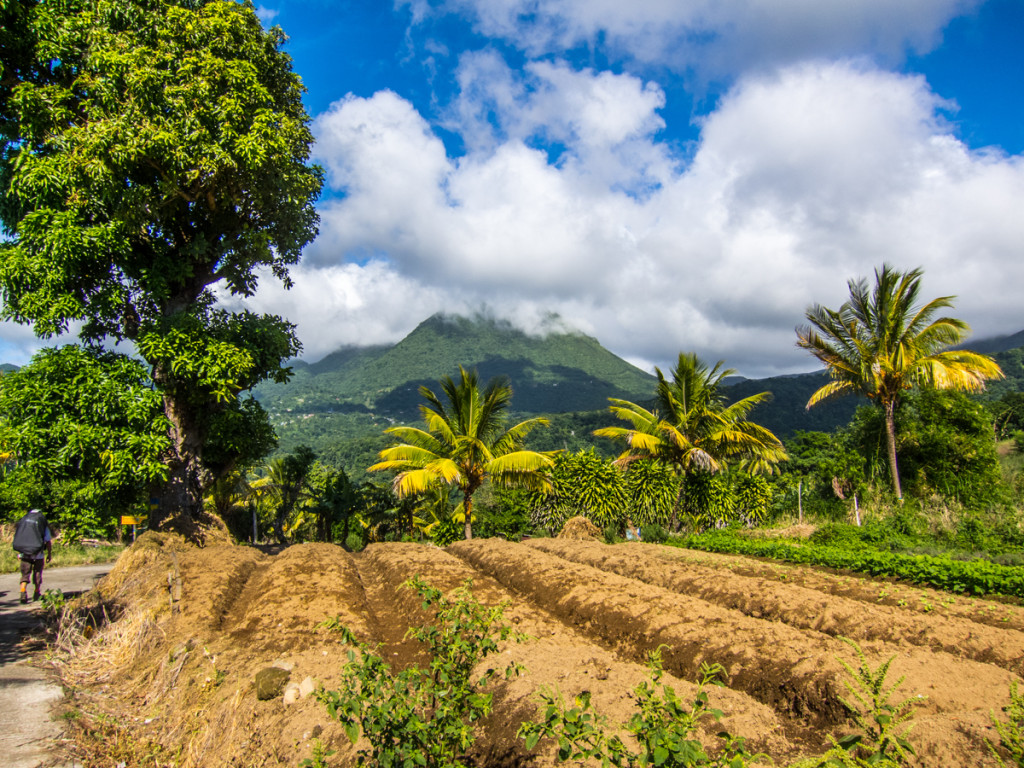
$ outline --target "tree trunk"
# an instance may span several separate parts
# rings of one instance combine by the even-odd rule
[[[179,518],[186,528],[199,523],[203,512],[203,489],[207,480],[205,471],[202,466],[201,457],[204,436],[201,432],[199,421],[188,403],[174,394],[173,387],[167,386],[167,377],[159,372],[154,372],[154,381],[163,388],[164,412],[170,422],[169,434],[171,445],[165,455],[169,470],[167,482],[155,492],[156,503],[150,512],[149,529],[157,530],[171,521]],[[190,537],[191,531],[181,531]]]
[[[898,471],[895,435],[895,419],[896,401],[889,401],[884,404],[885,423],[886,431],[888,455],[888,461],[890,469],[893,488],[899,503],[903,503],[902,491]]]
[[[467,488],[464,494],[464,500],[463,505],[465,517],[464,522],[464,537],[467,541],[472,539],[472,498],[475,488]]]

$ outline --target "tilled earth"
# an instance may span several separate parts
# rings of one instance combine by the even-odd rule
[[[646,654],[664,644],[665,681],[686,700],[702,662],[718,662],[728,671],[727,687],[710,689],[711,705],[726,712],[721,724],[708,723],[701,739],[712,746],[721,728],[746,737],[751,750],[767,752],[778,766],[827,749],[827,737],[846,735],[854,728],[839,697],[849,698],[841,659],[856,667],[856,656],[843,637],[857,641],[874,667],[895,655],[888,680],[904,680],[892,698],[920,697],[911,736],[922,766],[996,766],[984,741],[997,738],[989,716],[1008,703],[1010,684],[1024,675],[1024,609],[1002,603],[957,597],[878,580],[638,543],[616,545],[556,539],[512,543],[495,539],[459,542],[445,549],[412,544],[376,544],[355,555],[328,544],[299,544],[272,556],[241,546],[194,548],[169,535],[146,534],[119,562],[99,591],[104,601],[120,606],[119,618],[80,646],[64,675],[80,693],[79,702],[109,713],[157,764],[192,766],[294,766],[311,755],[314,737],[335,751],[328,764],[353,765],[355,750],[313,695],[257,700],[254,678],[269,665],[288,669],[291,681],[335,687],[346,650],[336,634],[315,625],[336,616],[363,641],[382,644],[382,653],[397,667],[421,660],[418,645],[403,638],[408,627],[426,622],[417,596],[401,584],[414,575],[447,592],[472,578],[474,595],[486,604],[507,603],[505,617],[530,639],[503,644],[497,667],[514,660],[526,667],[523,675],[495,686],[495,711],[484,725],[472,760],[479,766],[553,765],[551,745],[529,754],[515,735],[519,722],[537,716],[539,690],[558,690],[568,701],[586,691],[611,724],[625,722],[634,710],[633,688],[647,677]]]

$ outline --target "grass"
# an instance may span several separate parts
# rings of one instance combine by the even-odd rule
[[[113,544],[87,547],[80,544],[63,545],[58,543],[53,545],[53,558],[51,563],[45,567],[49,568],[62,567],[112,562],[118,558],[126,546]],[[0,573],[13,573],[19,571],[18,555],[10,548],[9,542],[0,546]]]

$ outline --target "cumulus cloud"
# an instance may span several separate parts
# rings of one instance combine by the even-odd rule
[[[256,15],[263,24],[270,24],[279,14],[279,10],[268,8],[262,5],[257,6],[255,11]]]
[[[727,77],[757,67],[775,67],[810,58],[852,56],[866,51],[886,62],[900,61],[908,50],[925,54],[941,40],[942,29],[951,19],[980,5],[983,0],[853,0],[836,4],[814,0],[652,0],[626,3],[617,0],[404,0],[416,24],[439,14],[452,13],[469,17],[480,34],[503,40],[537,57],[583,45],[607,47],[615,55],[683,70],[694,70],[704,77]]]
[[[433,311],[485,306],[528,327],[552,310],[635,362],[670,365],[680,350],[694,350],[709,360],[724,358],[750,376],[814,368],[794,346],[793,329],[812,302],[835,306],[846,298],[845,278],[867,276],[885,260],[903,268],[925,267],[925,295],[960,294],[956,312],[983,334],[1012,332],[1024,324],[1014,296],[1000,287],[1020,283],[1024,270],[1015,254],[1024,230],[1015,213],[1024,194],[1022,158],[970,151],[953,137],[945,121],[953,106],[939,99],[922,79],[881,71],[861,62],[807,63],[741,79],[702,124],[699,146],[686,164],[659,141],[661,91],[629,75],[580,70],[552,61],[515,74],[491,53],[462,62],[463,90],[447,119],[475,138],[465,156],[452,158],[424,118],[394,92],[342,99],[317,120],[318,154],[341,197],[324,206],[321,232],[291,294],[260,293],[263,301],[299,321],[310,356],[348,342],[395,341]],[[532,140],[540,134],[563,148],[554,158]]]

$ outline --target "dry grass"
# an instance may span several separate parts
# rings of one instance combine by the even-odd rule
[[[563,527],[562,531],[558,534],[557,538],[563,539],[582,540],[602,539],[602,533],[590,520],[582,516],[576,516],[569,519]]]

